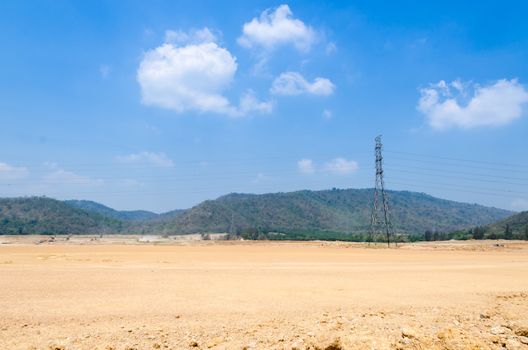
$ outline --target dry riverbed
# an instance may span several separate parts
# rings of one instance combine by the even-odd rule
[[[191,240],[153,239],[139,240],[133,236],[105,237],[101,240],[90,237],[56,237],[52,242],[46,237],[0,237],[0,349],[98,349],[102,350],[161,349],[491,349],[528,349],[528,243],[496,241],[427,243],[404,245],[394,249],[358,244],[309,242],[222,242]]]

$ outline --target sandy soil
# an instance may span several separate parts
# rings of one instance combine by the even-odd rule
[[[307,243],[166,241],[139,243],[136,237],[108,237],[98,242],[88,237],[56,238],[54,242],[47,242],[41,237],[21,238],[0,236],[0,318],[0,349],[115,349],[328,349],[528,349],[528,244],[520,242],[466,242],[406,245],[396,249],[339,243]]]

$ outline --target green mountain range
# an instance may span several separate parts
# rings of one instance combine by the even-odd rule
[[[44,234],[119,233],[180,234],[212,232],[228,232],[242,234],[267,233],[282,234],[284,238],[303,239],[340,239],[352,235],[364,237],[369,229],[373,189],[334,189],[321,191],[303,191],[257,195],[251,194],[231,194],[203,202],[187,210],[177,210],[162,214],[157,214],[146,211],[118,211],[95,202],[87,201],[60,201],[48,198],[37,197],[0,199],[0,234]],[[490,224],[506,218],[513,214],[506,210],[439,199],[422,193],[402,191],[389,191],[392,220],[397,233],[405,235],[423,235],[425,231],[446,232]]]
[[[511,236],[506,238],[515,238],[528,239],[528,211],[525,211],[486,226],[485,229],[485,233],[488,237],[491,236],[495,236],[497,237],[506,235],[506,236],[510,235]]]
[[[256,195],[248,194],[230,194],[217,199],[203,202],[160,226],[160,230],[167,233],[220,232],[244,231],[256,228],[266,232],[272,231],[286,233],[368,233],[371,214],[372,189],[336,189],[320,191],[304,191]],[[512,212],[500,209],[439,199],[425,194],[403,191],[389,191],[392,219],[396,232],[404,234],[420,234],[427,230],[443,231],[445,232],[486,223],[491,223],[509,216]]]
[[[461,239],[517,239],[528,240],[528,211],[518,213],[501,220],[485,225],[477,226],[466,229],[458,230],[450,233],[450,238]],[[431,231],[426,237],[426,240],[433,240]]]
[[[123,222],[96,212],[82,209],[71,205],[66,202],[44,197],[29,197],[27,198],[0,198],[0,234],[95,234],[111,232],[121,232],[123,229]]]
[[[68,200],[64,202],[70,205],[87,211],[92,212],[98,213],[102,215],[119,220],[128,221],[140,221],[149,220],[157,218],[160,215],[149,211],[142,210],[126,211],[119,211],[111,208],[99,203],[93,201],[85,200]]]

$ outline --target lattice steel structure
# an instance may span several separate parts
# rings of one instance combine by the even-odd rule
[[[381,139],[381,134],[375,138],[375,166],[376,170],[375,185],[373,197],[373,202],[371,216],[371,221],[369,239],[369,244],[378,233],[385,233],[388,246],[390,246],[391,237],[394,237],[394,230],[391,222],[388,196],[385,190],[383,163],[383,158],[382,151],[383,147]],[[381,198],[381,208],[380,205],[380,196]]]

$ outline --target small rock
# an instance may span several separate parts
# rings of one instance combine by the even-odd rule
[[[515,334],[519,336],[521,336],[528,337],[528,326],[520,326],[515,330]]]
[[[494,335],[504,334],[505,333],[505,329],[499,326],[495,326],[490,329],[490,332]]]
[[[490,319],[490,316],[486,314],[480,314],[480,319]]]
[[[223,343],[225,339],[221,336],[217,336],[219,337],[216,337],[207,343],[207,347],[210,348],[212,348],[218,345],[219,344]]]
[[[402,335],[402,337],[409,338],[416,338],[416,333],[413,329],[409,328],[403,328],[401,333]]]
[[[500,337],[499,337],[495,335],[493,336],[489,339],[493,342],[491,343],[498,344],[500,341]]]
[[[405,345],[409,345],[412,341],[412,340],[408,338],[404,338],[400,340],[400,344],[401,343]]]
[[[521,348],[521,343],[515,339],[513,338],[509,338],[506,342],[506,348],[509,350],[516,350]]]
[[[195,341],[191,341],[189,345],[191,347],[197,347],[200,345]]]
[[[528,337],[526,336],[520,336],[519,339],[520,342],[524,344],[528,345]]]

